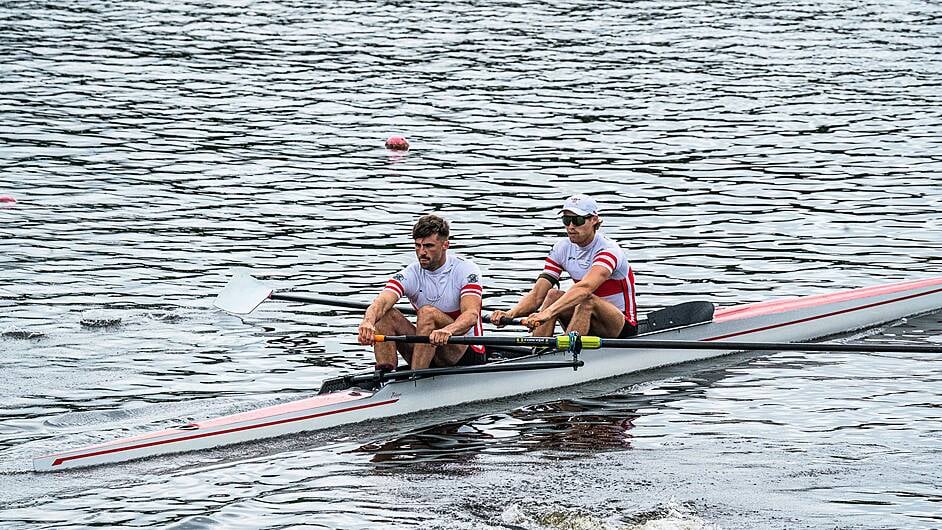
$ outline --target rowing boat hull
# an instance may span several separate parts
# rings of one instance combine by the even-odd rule
[[[377,391],[349,389],[125,439],[35,458],[33,464],[38,472],[119,462],[163,454],[203,449],[450,406],[569,386],[659,367],[729,354],[728,350],[708,350],[624,349],[604,348],[582,352],[583,367],[576,370],[562,369],[542,370],[538,376],[527,372],[509,372],[436,376],[424,379],[389,382]],[[942,308],[942,277],[826,294],[794,298],[719,309],[711,322],[648,334],[643,337],[668,340],[801,342],[875,326],[911,315],[929,312]],[[564,361],[571,359],[570,353],[560,352],[506,362]]]

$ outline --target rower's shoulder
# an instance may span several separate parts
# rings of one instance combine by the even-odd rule
[[[476,268],[478,267],[474,261],[470,258],[459,254],[453,254],[449,257],[454,261],[455,266],[460,267],[471,267]]]
[[[599,249],[612,248],[622,250],[621,245],[616,241],[603,233],[599,233],[598,236]]]
[[[554,252],[558,252],[570,249],[570,248],[575,246],[569,239],[568,237],[563,237],[556,240],[553,245],[552,249]]]
[[[416,261],[409,264],[398,272],[397,274],[403,274],[409,276],[415,276],[420,269],[421,271],[421,264],[417,261]]]

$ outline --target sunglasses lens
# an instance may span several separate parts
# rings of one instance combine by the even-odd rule
[[[586,217],[582,216],[563,216],[562,219],[564,226],[568,226],[570,224],[577,226],[581,226],[586,222]]]

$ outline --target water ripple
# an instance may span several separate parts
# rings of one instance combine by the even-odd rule
[[[691,298],[733,304],[941,274],[942,186],[939,6],[916,2],[647,1],[643,2],[337,2],[317,8],[292,0],[249,2],[26,2],[0,9],[0,195],[17,199],[0,207],[0,492],[4,526],[273,526],[481,528],[635,527],[659,523],[692,528],[817,526],[938,527],[939,380],[936,356],[778,353],[662,371],[529,400],[493,403],[475,413],[432,415],[224,450],[53,476],[27,474],[29,458],[40,452],[142,432],[187,418],[210,417],[311,393],[323,378],[370,366],[371,356],[353,338],[359,314],[327,307],[271,303],[241,320],[210,308],[232,267],[246,267],[283,288],[369,301],[389,275],[413,260],[409,230],[417,215],[437,210],[452,221],[454,250],[474,258],[485,274],[485,308],[507,307],[529,284],[561,228],[553,213],[571,192],[590,192],[603,204],[605,230],[629,250],[644,312]],[[938,315],[887,326],[857,340],[914,344],[942,341]],[[382,143],[390,134],[405,134],[413,147],[408,153],[387,152]]]

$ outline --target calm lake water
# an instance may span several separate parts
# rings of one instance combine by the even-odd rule
[[[605,2],[108,2],[88,1],[0,3],[0,195],[17,199],[0,207],[0,525],[6,528],[83,527],[264,528],[937,528],[942,526],[942,359],[939,355],[771,353],[738,355],[553,392],[228,448],[58,474],[31,473],[32,456],[310,395],[324,378],[371,366],[372,354],[355,341],[359,313],[320,306],[270,303],[243,320],[211,307],[233,267],[244,267],[286,289],[370,300],[389,275],[414,259],[409,230],[417,215],[437,210],[453,222],[453,249],[474,259],[484,271],[487,309],[506,307],[528,288],[561,228],[553,212],[569,193],[591,192],[604,206],[605,231],[629,250],[643,312],[694,298],[725,305],[942,275],[942,6],[932,2],[701,2],[697,1]],[[913,318],[853,336],[856,341],[942,344],[942,314]],[[407,135],[413,146],[407,154],[385,151],[383,141],[391,134]]]

